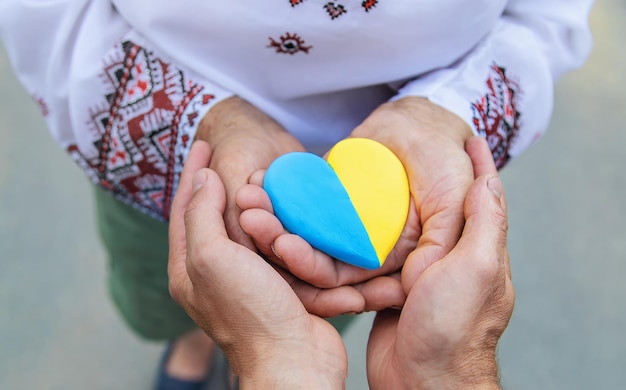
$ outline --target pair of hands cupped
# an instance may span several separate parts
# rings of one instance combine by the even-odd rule
[[[286,234],[281,224],[272,214],[271,202],[261,188],[262,170],[282,154],[304,150],[303,146],[272,119],[242,99],[235,97],[216,104],[203,120],[196,139],[205,140],[211,147],[209,167],[218,173],[224,184],[227,198],[224,219],[229,237],[234,241],[260,253],[279,267],[310,312],[323,317],[332,317],[340,314],[379,310],[389,307],[402,307],[407,293],[423,270],[450,251],[460,236],[464,221],[462,208],[465,195],[474,178],[471,161],[464,149],[466,139],[473,133],[461,119],[422,98],[407,98],[381,106],[353,131],[352,136],[374,139],[390,148],[401,160],[407,171],[412,196],[409,216],[403,232],[396,246],[380,270],[368,271],[336,261],[317,251],[297,236]],[[400,274],[401,267],[409,271]]]
[[[245,102],[235,97],[215,106],[205,119],[197,137],[208,142],[195,142],[185,166],[171,213],[169,278],[172,295],[225,352],[242,381],[280,380],[281,375],[323,381],[320,387],[343,383],[347,368],[347,356],[339,335],[322,317],[373,310],[378,311],[368,343],[368,374],[371,387],[400,388],[407,383],[450,383],[461,379],[477,383],[496,379],[495,346],[509,320],[514,302],[506,249],[506,215],[501,188],[490,152],[483,140],[470,137],[471,132],[461,120],[441,108],[416,97],[385,104],[354,130],[353,136],[372,138],[392,149],[407,168],[412,198],[410,214],[400,241],[381,269],[369,272],[336,261],[310,247],[303,239],[287,233],[273,215],[268,197],[259,185],[263,173],[250,174],[268,166],[279,155],[304,148],[275,122]],[[487,181],[497,190],[489,191]]]

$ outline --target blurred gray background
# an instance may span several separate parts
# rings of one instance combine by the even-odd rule
[[[557,86],[556,103],[552,125],[546,136],[502,172],[510,209],[510,250],[517,300],[512,321],[500,344],[499,357],[505,389],[607,389],[626,388],[626,174],[626,43],[626,2],[619,0],[599,0],[591,17],[595,48],[585,67],[564,77]],[[53,143],[34,104],[14,78],[2,48],[0,52],[0,389],[149,389],[163,345],[145,343],[135,338],[120,322],[108,299],[105,287],[105,257],[95,234],[90,184],[68,156]],[[366,389],[364,362],[366,338],[373,315],[363,315],[346,336],[351,362],[347,389]]]

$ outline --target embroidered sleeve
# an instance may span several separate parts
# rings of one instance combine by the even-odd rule
[[[394,99],[409,95],[423,96],[457,114],[469,124],[475,132],[488,140],[498,167],[502,167],[512,158],[518,155],[542,135],[548,125],[552,113],[554,83],[565,71],[581,66],[590,51],[591,41],[587,19],[593,0],[510,0],[496,28],[466,56],[448,68],[437,70],[421,76],[405,84]]]
[[[113,47],[106,57],[99,78],[101,99],[86,109],[87,118],[81,142],[68,144],[66,150],[96,184],[113,193],[118,199],[135,207],[158,219],[168,220],[171,203],[177,187],[180,175],[199,123],[208,110],[217,102],[232,95],[220,87],[195,75],[156,53],[144,45],[135,42],[141,38],[135,34],[131,39],[126,39]]]
[[[57,143],[66,150],[94,183],[106,189],[119,199],[158,219],[168,220],[170,205],[188,152],[201,119],[213,105],[233,94],[217,84],[186,69],[155,50],[152,44],[136,33],[106,0],[62,0],[50,2],[7,1],[0,1],[0,33],[16,75],[40,108],[50,132]]]

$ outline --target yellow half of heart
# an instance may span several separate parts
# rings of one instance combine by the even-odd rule
[[[330,151],[327,157],[327,161],[332,167],[348,194],[368,234],[381,266],[395,245],[404,227],[407,218],[409,206],[409,186],[406,172],[402,164],[392,151],[383,145],[373,140],[361,138],[347,138],[336,144]]]

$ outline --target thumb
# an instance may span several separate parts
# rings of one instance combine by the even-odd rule
[[[409,292],[420,276],[424,272],[434,263],[444,258],[454,247],[458,241],[464,225],[463,206],[465,193],[473,181],[470,180],[449,193],[438,201],[436,213],[432,215],[422,224],[421,233],[416,247],[406,258],[401,276],[401,281],[405,294]]]
[[[216,172],[208,168],[204,168],[195,173],[192,181],[193,195],[184,215],[184,221],[186,237],[187,262],[205,262],[206,255],[214,253],[216,248],[226,244],[230,241],[227,234],[223,217],[226,204],[226,195],[224,185]],[[187,263],[187,270],[193,281],[192,273],[196,269],[194,264]],[[208,271],[203,267],[204,272]]]
[[[495,271],[499,266],[504,266],[510,278],[509,260],[507,246],[508,223],[506,202],[501,181],[497,175],[488,174],[480,177],[472,184],[465,201],[464,210],[466,221],[463,232],[458,244],[453,251],[457,256],[452,256],[451,259],[458,259],[467,269],[479,272],[486,271]]]
[[[171,289],[182,288],[188,281],[185,264],[186,254],[186,236],[184,220],[185,211],[192,197],[192,181],[195,173],[209,164],[211,153],[210,147],[206,142],[200,141],[195,141],[191,148],[183,169],[177,191],[171,206],[169,229],[169,248],[168,275],[170,282]],[[175,291],[172,292],[174,296]]]

